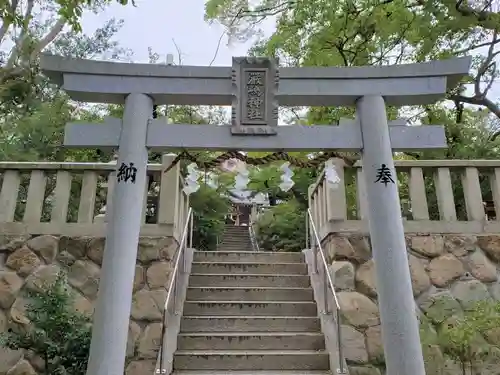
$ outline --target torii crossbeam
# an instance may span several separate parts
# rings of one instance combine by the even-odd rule
[[[280,150],[297,151],[325,150],[352,151],[358,152],[363,149],[363,141],[359,122],[351,120],[341,120],[339,126],[327,126],[323,125],[309,126],[279,126],[276,130],[276,135],[271,136],[237,137],[231,133],[232,126],[177,124],[168,124],[162,119],[154,119],[149,121],[146,139],[146,147],[153,151],[163,151],[175,149],[222,150],[272,151]],[[115,148],[119,146],[123,123],[122,119],[114,118],[107,118],[102,124],[96,123],[70,123],[66,125],[64,145],[73,148]],[[389,131],[392,149],[396,151],[414,151],[446,147],[446,140],[443,126],[405,126],[406,122],[402,120],[389,121]]]

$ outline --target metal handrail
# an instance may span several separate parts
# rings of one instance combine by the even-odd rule
[[[166,374],[166,371],[163,366],[163,358],[165,339],[165,334],[168,324],[168,310],[170,301],[173,297],[173,302],[174,314],[177,315],[177,299],[176,295],[177,293],[179,268],[183,274],[186,272],[185,256],[185,252],[188,236],[188,229],[191,224],[191,228],[189,232],[189,243],[192,248],[193,234],[193,212],[190,206],[188,213],[183,229],[177,253],[176,254],[175,263],[169,285],[163,312],[162,327],[159,357],[159,370],[156,371],[156,374]]]
[[[253,224],[251,221],[249,224],[249,232],[250,238],[254,251],[260,252],[260,248],[257,240],[256,233],[254,229]]]
[[[328,291],[328,287],[331,290],[336,310],[337,339],[338,357],[339,367],[338,372],[342,374],[347,373],[344,364],[344,358],[342,346],[342,341],[341,324],[340,320],[341,316],[341,311],[340,306],[332,278],[328,270],[328,264],[325,257],[324,252],[314,221],[310,208],[307,211],[306,229],[307,233],[306,238],[306,248],[309,244],[308,241],[311,240],[311,248],[313,252],[313,262],[314,272],[318,274],[318,252],[319,252],[323,266],[323,290],[324,294],[323,299],[324,314],[329,314]],[[309,227],[311,230],[311,236],[309,236]]]

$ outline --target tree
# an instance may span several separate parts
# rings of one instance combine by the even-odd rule
[[[44,290],[28,293],[30,298],[26,311],[26,316],[31,324],[24,330],[9,330],[9,332],[0,334],[0,343],[7,348],[14,350],[23,349],[32,351],[45,361],[45,374],[78,375],[85,375],[89,353],[91,337],[91,318],[74,309],[74,292],[68,284],[65,273],[60,272],[53,283],[46,285]]]
[[[257,238],[260,248],[267,251],[283,251],[298,252],[305,248],[305,222],[306,214],[304,208],[295,200],[291,200],[284,203],[272,207],[264,212],[259,218],[256,224]]]
[[[500,322],[500,303],[489,300],[481,301],[472,304],[462,313],[450,317],[446,312],[446,305],[437,300],[430,313],[425,313],[420,317],[421,325],[421,339],[425,356],[430,357],[439,347],[445,356],[458,364],[461,370],[461,375],[481,375],[486,362],[498,363],[500,354],[498,338],[495,334]],[[443,366],[443,358],[438,355],[432,362],[428,357],[428,365],[431,361],[438,369]]]
[[[445,151],[398,153],[395,158],[416,159],[462,158],[466,159],[499,158],[500,104],[490,90],[500,75],[497,64],[500,51],[499,26],[496,22],[500,17],[499,0],[480,0],[472,2],[457,0],[331,0],[262,0],[251,2],[244,0],[206,0],[206,19],[211,22],[217,21],[226,26],[230,39],[244,40],[257,35],[257,41],[249,53],[278,57],[283,66],[335,66],[380,65],[419,62],[469,54],[473,56],[473,65],[470,76],[447,94],[447,100],[432,105],[407,108],[388,108],[389,120],[401,116],[409,118],[412,123],[444,124],[449,147]],[[297,115],[295,120],[303,124],[335,124],[343,117],[352,117],[355,109],[348,107],[314,107],[307,110],[304,115]],[[458,217],[465,217],[465,205],[458,174],[453,175]],[[262,37],[260,24],[270,17],[276,17],[276,30],[268,37]],[[426,176],[426,183],[429,194],[431,215],[438,212],[436,204],[432,177]],[[406,177],[402,176],[400,189],[403,204],[409,204]],[[480,177],[484,200],[491,200],[491,190],[486,178]],[[355,196],[352,186],[347,186],[348,202]]]
[[[259,41],[252,51],[279,57],[284,65],[323,66],[380,65],[391,63],[417,62],[470,54],[474,56],[473,72],[467,80],[448,96],[460,112],[464,103],[485,107],[493,115],[500,119],[500,108],[489,92],[498,75],[497,58],[500,51],[498,34],[500,27],[494,23],[500,18],[499,1],[487,0],[468,2],[457,0],[359,0],[334,0],[326,2],[321,0],[262,0],[251,4],[245,0],[207,0],[206,5],[206,18],[211,21],[217,20],[227,27],[230,35],[239,38],[247,38],[259,31],[259,23],[267,17],[276,16],[277,29],[270,37]],[[331,110],[320,109],[319,113],[328,114]],[[472,88],[471,94],[465,91],[466,86]]]
[[[61,20],[58,24],[67,24],[73,27],[77,31],[81,31],[81,26],[79,22],[84,9],[98,9],[114,2],[116,2],[122,5],[126,5],[130,3],[135,6],[135,0],[59,0],[55,0],[48,6],[57,7],[57,12]],[[22,28],[27,26],[27,23],[37,5],[35,0],[28,0],[24,1],[14,0],[0,0],[0,16],[3,23],[0,29],[0,42],[8,31],[10,27],[18,27]],[[44,8],[48,5],[45,3]]]
[[[12,120],[12,116],[29,112],[37,98],[53,95],[53,90],[47,91],[48,83],[38,72],[38,59],[41,51],[57,53],[67,56],[89,58],[110,51],[112,57],[117,58],[125,52],[117,47],[117,43],[111,40],[113,36],[121,26],[121,22],[112,19],[96,31],[93,36],[87,36],[81,33],[79,22],[83,9],[88,9],[96,12],[104,9],[113,0],[57,0],[45,1],[40,3],[34,0],[19,1],[15,0],[7,1],[0,1],[0,10],[4,15],[0,29],[0,42],[1,50],[6,52],[0,53],[0,108],[9,113],[8,118],[2,121]],[[126,0],[117,0],[126,4]]]
[[[99,160],[99,156],[94,150],[82,151],[64,150],[60,148],[65,123],[70,120],[80,119],[97,120],[101,117],[98,107],[84,108],[75,103],[71,103],[63,92],[51,85],[38,71],[38,56],[42,50],[69,57],[88,58],[106,55],[115,58],[128,58],[129,52],[120,47],[113,38],[124,23],[115,19],[111,19],[95,31],[93,35],[86,35],[65,26],[71,24],[58,14],[61,7],[58,1],[50,1],[38,6],[30,1],[25,5],[22,24],[14,21],[4,20],[0,34],[0,45],[9,51],[0,57],[0,113],[2,114],[0,122],[0,138],[4,141],[0,147],[1,160],[74,160],[80,158],[84,160]],[[21,3],[12,1],[16,13],[21,13]],[[94,7],[104,7],[109,1],[92,2]],[[71,2],[76,6],[87,6],[85,2]],[[110,156],[105,153],[103,160],[108,161]]]
[[[63,6],[56,0],[41,3],[30,1],[25,3],[12,1],[13,10],[23,21],[4,19],[0,31],[0,45],[6,53],[0,56],[0,140],[0,160],[17,161],[110,161],[111,153],[93,149],[87,150],[72,150],[61,148],[65,124],[69,121],[80,120],[99,121],[102,117],[102,108],[97,106],[83,107],[79,104],[71,101],[65,93],[52,85],[38,70],[38,58],[41,50],[69,57],[88,58],[107,55],[113,58],[128,58],[129,52],[119,46],[114,37],[124,22],[114,19],[110,20],[96,30],[93,35],[88,35],[71,28],[71,20],[67,20],[59,14]],[[47,202],[55,186],[55,175],[49,174],[47,178],[46,198]],[[28,176],[23,176],[19,198],[22,202],[27,193]],[[76,193],[71,195],[78,197],[82,176],[74,176],[72,187]],[[75,217],[78,204],[77,199],[71,199],[69,210],[70,217]],[[107,5],[111,1],[93,1],[92,6],[97,10]],[[87,2],[72,2],[75,5],[88,7]],[[17,216],[22,214],[22,203],[18,208]],[[102,202],[102,197],[98,197],[98,207]],[[44,210],[44,220],[48,212]]]
[[[223,232],[225,224],[225,219],[226,215],[229,210],[229,203],[228,199],[222,196],[218,190],[209,187],[203,184],[197,192],[193,193],[190,197],[190,205],[193,211],[194,224],[193,239],[193,247],[199,250],[211,251],[216,250],[219,239]]]

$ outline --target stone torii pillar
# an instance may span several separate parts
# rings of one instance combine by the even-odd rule
[[[91,352],[87,375],[123,375],[131,299],[146,173],[147,149],[162,151],[180,149],[275,151],[279,150],[298,151],[329,150],[362,152],[369,211],[368,218],[376,272],[387,375],[425,375],[411,283],[392,152],[441,148],[447,145],[442,126],[400,126],[402,122],[388,123],[384,106],[422,105],[432,103],[439,99],[468,72],[471,59],[465,58],[406,65],[346,68],[282,68],[279,73],[273,61],[268,59],[242,58],[233,59],[233,67],[202,67],[117,63],[67,59],[56,56],[44,55],[41,60],[42,70],[56,83],[62,86],[72,99],[93,102],[116,103],[125,103],[125,119],[107,119],[104,124],[67,124],[64,145],[70,147],[119,147],[117,182],[113,197],[111,221],[107,236],[98,300],[95,312]],[[153,102],[157,104],[190,105],[233,105],[232,126],[168,124],[163,120],[150,120]],[[342,121],[339,126],[277,126],[277,104],[284,106],[357,106],[356,121]]]
[[[148,153],[146,146],[147,126],[152,114],[153,104],[152,98],[144,94],[133,93],[125,97],[125,108],[123,122],[121,127],[115,185],[113,193],[111,209],[109,214],[112,220],[108,220],[103,261],[97,301],[94,314],[92,340],[87,374],[123,374],[123,370],[128,332],[136,258],[142,217],[146,180]]]

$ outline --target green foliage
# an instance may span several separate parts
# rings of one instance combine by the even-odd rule
[[[262,213],[259,217],[256,226],[257,238],[261,249],[269,251],[288,251],[295,252],[302,251],[305,247],[305,211],[303,207],[294,200],[289,201],[272,207]]]
[[[448,98],[453,101],[454,109],[440,103],[434,106],[413,107],[409,113],[406,109],[388,108],[389,119],[399,116],[411,117],[413,121],[434,124],[444,124],[451,129],[454,125],[460,129],[469,125],[464,104],[483,107],[490,116],[485,119],[489,126],[479,143],[489,143],[491,134],[497,132],[500,115],[500,106],[490,89],[499,76],[498,61],[500,50],[499,23],[500,13],[490,0],[473,2],[440,0],[423,1],[403,0],[354,0],[295,0],[291,1],[265,0],[206,0],[205,16],[208,21],[217,20],[228,28],[229,35],[243,40],[260,32],[260,22],[268,17],[276,17],[276,29],[268,38],[260,38],[250,51],[254,54],[279,57],[281,65],[302,66],[335,66],[380,65],[417,62],[461,56],[468,54],[474,57],[470,76],[449,93]],[[342,117],[352,118],[354,108],[324,108],[318,107],[307,110],[306,120],[308,124],[333,124]],[[450,144],[450,148],[466,146],[476,158],[482,157],[476,142],[471,143],[454,140]],[[476,112],[476,108],[468,110],[470,115]],[[498,150],[495,144],[496,154],[498,158]],[[442,121],[444,116],[449,121]]]
[[[26,329],[11,330],[0,335],[0,342],[3,346],[14,350],[21,349],[30,350],[45,360],[45,375],[85,375],[91,340],[91,318],[75,310],[73,306],[74,298],[73,292],[67,282],[65,273],[60,272],[52,284],[46,285],[43,291],[28,293],[29,301],[26,312],[26,316],[32,324]]]
[[[484,359],[493,357],[499,360],[498,356],[500,343],[490,339],[494,337],[494,332],[500,325],[500,302],[486,301],[480,301],[470,306],[461,314],[448,317],[445,310],[440,312],[441,304],[431,307],[434,311],[429,315],[423,315],[420,320],[421,324],[420,331],[424,354],[431,355],[435,346],[440,347],[445,356],[461,366],[463,375],[467,374],[465,369],[469,368],[477,370],[481,368]],[[485,338],[490,338],[489,343]]]
[[[53,0],[50,5],[58,8],[58,15],[66,19],[68,23],[72,26],[75,31],[81,31],[81,27],[80,20],[84,9],[88,8],[92,9],[101,8],[106,5],[116,2],[122,5],[126,5],[131,4],[135,6],[135,0],[57,0]],[[0,16],[4,22],[8,22],[9,25],[12,24],[18,27],[26,27],[26,20],[22,14],[22,9],[13,8],[11,0],[0,0]],[[46,8],[49,4],[45,4]]]
[[[451,102],[408,108],[388,108],[388,118],[406,117],[417,123],[445,125],[449,148],[439,151],[398,154],[398,158],[415,159],[500,159],[500,105],[490,89],[500,75],[498,68],[500,13],[489,1],[463,2],[443,0],[420,1],[406,0],[381,1],[377,0],[290,0],[285,1],[271,0],[207,0],[205,4],[205,16],[208,21],[217,21],[226,26],[231,37],[242,41],[258,34],[258,40],[249,52],[254,55],[265,55],[278,57],[282,66],[336,66],[381,65],[420,62],[469,54],[474,57],[470,76],[447,94]],[[309,109],[298,121],[304,125],[313,124],[325,125],[337,123],[341,118],[351,118],[355,115],[352,107],[315,107]],[[452,169],[452,182],[457,213],[459,220],[467,219],[460,171]],[[431,219],[439,219],[433,175],[424,170],[427,195]],[[411,216],[407,174],[399,174],[399,185],[404,216]],[[356,187],[348,170],[346,191],[350,218],[355,217]],[[303,190],[299,185],[288,194],[278,192],[275,175],[271,191],[280,194],[280,199],[301,201],[295,193],[297,189],[307,193],[307,185],[314,181],[310,174]],[[271,17],[275,18],[276,30],[265,39],[260,33],[261,21]],[[483,199],[491,200],[491,188],[487,176],[480,174]],[[262,190],[262,183],[257,180],[252,185]]]
[[[221,235],[224,229],[225,223],[225,217],[229,210],[229,203],[228,199],[222,196],[219,191],[202,184],[199,190],[190,196],[190,204],[192,208],[194,217],[193,246],[199,250],[216,250],[218,239]]]
[[[279,168],[283,163],[283,161],[272,164],[251,169],[250,177],[250,181],[248,186],[250,190],[257,192],[268,193],[280,200],[287,201],[294,199],[303,207],[307,207],[308,197],[308,188],[310,184],[312,184],[316,177],[318,171],[308,168],[301,168],[290,166],[294,173],[293,180],[295,184],[288,192],[283,192],[279,187],[282,172]]]

